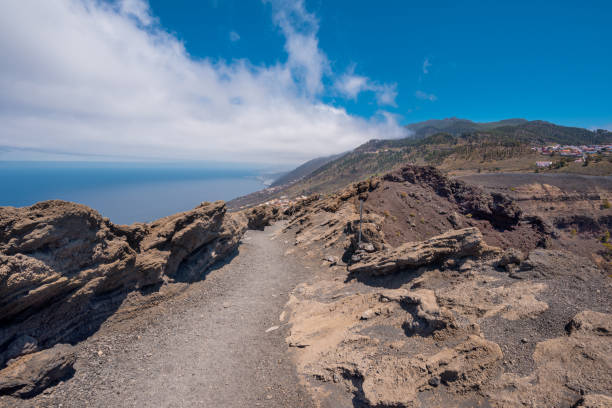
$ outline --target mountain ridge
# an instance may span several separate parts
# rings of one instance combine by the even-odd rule
[[[537,170],[536,162],[545,159],[531,147],[550,144],[575,145],[612,144],[612,132],[602,129],[594,131],[582,128],[563,126],[541,120],[528,121],[519,117],[492,122],[474,122],[466,119],[448,118],[414,123],[405,126],[414,133],[409,137],[398,139],[373,139],[344,154],[314,159],[295,169],[299,177],[287,177],[274,183],[274,190],[265,190],[230,201],[228,205],[234,209],[282,197],[292,197],[314,193],[327,193],[363,178],[391,171],[406,163],[436,166],[446,172],[512,171],[533,172]],[[585,166],[558,156],[554,171],[565,171],[593,175],[612,174],[612,161],[602,161]]]

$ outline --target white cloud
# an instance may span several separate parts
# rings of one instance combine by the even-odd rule
[[[395,100],[397,96],[397,84],[380,84],[375,82],[364,76],[354,74],[355,66],[350,66],[348,71],[337,79],[334,84],[335,89],[341,94],[351,99],[356,99],[360,93],[369,91],[375,93],[377,101],[379,105],[397,106]]]
[[[378,103],[381,105],[397,106],[395,100],[397,96],[397,88],[396,84],[390,85],[386,84],[384,85],[377,85],[375,90]]]
[[[418,90],[415,92],[415,96],[419,99],[432,101],[432,102],[437,100],[437,96],[434,94],[429,94],[425,92]]]
[[[9,157],[12,150],[129,157],[291,163],[350,149],[371,138],[398,137],[403,133],[395,118],[383,115],[368,119],[352,116],[343,109],[323,104],[318,96],[324,91],[323,76],[329,74],[328,59],[318,46],[316,18],[305,9],[302,1],[271,1],[275,21],[286,38],[287,60],[270,66],[255,66],[245,60],[230,62],[191,58],[180,41],[160,28],[147,3],[141,0],[126,0],[112,4],[95,0],[69,0],[59,1],[7,0],[0,3],[0,116],[0,157]],[[387,103],[395,99],[395,86],[381,93],[380,100]]]
[[[356,99],[359,93],[369,89],[369,81],[367,77],[351,74],[353,73],[348,73],[343,75],[337,80],[335,84],[335,88],[343,95],[348,97],[352,99]]]
[[[297,83],[303,85],[301,88],[307,96],[315,96],[323,91],[322,79],[324,74],[329,72],[329,65],[326,55],[318,48],[318,21],[314,15],[305,9],[304,0],[263,0],[274,7],[273,19],[280,28],[286,39],[285,47],[288,57],[286,65]]]
[[[425,59],[422,66],[422,70],[424,74],[428,74],[429,73],[429,69],[432,65],[429,59],[430,58],[425,58]]]
[[[231,42],[235,42],[239,41],[241,37],[240,36],[236,31],[230,31],[229,36],[229,38]]]

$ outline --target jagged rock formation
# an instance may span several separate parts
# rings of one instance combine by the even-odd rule
[[[531,406],[607,407],[612,390],[602,379],[611,377],[610,338],[612,311],[607,300],[612,294],[612,287],[606,274],[585,257],[558,248],[555,225],[532,215],[525,217],[517,203],[502,195],[490,194],[464,184],[451,181],[433,169],[409,166],[395,173],[350,186],[336,195],[313,198],[288,215],[287,232],[295,234],[295,248],[290,255],[306,253],[308,258],[330,260],[312,281],[295,289],[288,305],[291,331],[287,341],[294,351],[298,369],[312,385],[314,397],[325,402],[334,401],[332,383],[352,391],[356,405],[407,407],[452,406],[490,406],[496,408]],[[364,200],[363,242],[371,244],[373,251],[360,250],[356,238],[359,227],[359,199]]]
[[[409,242],[421,241],[438,235],[451,229],[478,228],[487,244],[503,248],[514,247],[524,252],[548,243],[554,231],[544,228],[537,218],[524,218],[521,208],[505,194],[489,193],[460,181],[451,180],[434,168],[409,165],[382,177],[375,177],[349,186],[340,192],[326,196],[314,195],[283,211],[289,222],[287,229],[297,233],[296,241],[300,244],[318,241],[327,247],[342,246],[344,250],[343,259],[348,260],[358,248],[358,235],[361,228],[362,242],[372,244],[377,251]],[[363,203],[363,224],[359,222],[360,199]]]
[[[359,262],[349,266],[348,270],[353,273],[366,273],[372,275],[383,275],[393,273],[399,270],[418,267],[434,263],[441,263],[450,258],[479,257],[486,255],[493,255],[501,251],[497,248],[488,246],[484,241],[483,236],[477,228],[467,228],[448,232],[421,242],[410,242],[386,251],[363,255]]]
[[[22,208],[0,207],[0,370],[10,360],[46,349],[58,343],[75,343],[91,333],[114,312],[129,291],[152,288],[170,282],[187,282],[199,279],[212,264],[225,258],[236,248],[246,228],[261,228],[277,215],[275,211],[264,206],[245,213],[227,214],[224,202],[204,203],[190,211],[169,216],[148,224],[116,225],[86,206],[62,201],[49,201]],[[46,384],[34,375],[19,378],[33,378],[30,385],[22,385],[20,393],[33,393],[41,387],[35,384]],[[0,378],[12,378],[14,370],[10,368],[0,371]],[[13,388],[3,385],[1,393]],[[38,358],[29,357],[30,364]],[[39,366],[43,371],[49,364]]]

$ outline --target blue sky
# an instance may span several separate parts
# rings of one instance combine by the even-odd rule
[[[349,150],[372,138],[393,138],[407,136],[403,124],[435,118],[456,117],[485,121],[516,117],[546,120],[565,125],[612,128],[612,74],[612,31],[609,27],[612,3],[603,1],[533,1],[529,2],[457,1],[271,0],[62,0],[55,2],[8,0],[0,3],[0,159],[47,158],[89,160],[196,160],[228,162],[297,164],[311,158]]]
[[[612,32],[610,25],[612,1],[531,1],[527,2],[461,1],[419,1],[317,0],[306,2],[306,8],[318,17],[320,47],[327,55],[335,71],[342,72],[354,66],[355,72],[388,83],[397,83],[396,107],[388,109],[400,115],[404,123],[454,116],[484,121],[513,117],[547,120],[563,124],[586,127],[608,126],[612,124]],[[196,57],[246,58],[255,63],[269,64],[284,58],[282,35],[270,19],[271,6],[258,1],[238,0],[174,1],[152,0],[151,6],[161,23],[184,41],[189,52]],[[378,107],[370,94],[355,101],[327,95],[326,100],[346,107],[350,112],[367,116],[374,114]],[[230,38],[230,32],[238,33],[239,37]]]

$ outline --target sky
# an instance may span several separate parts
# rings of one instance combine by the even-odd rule
[[[519,117],[571,126],[612,129],[612,32],[610,28],[611,1],[467,1],[317,0],[54,0],[3,0],[0,9],[0,160],[33,159],[81,160],[201,160],[215,163],[296,164],[315,157],[347,151],[370,139],[410,136],[402,125],[428,119],[454,117],[485,121]]]

